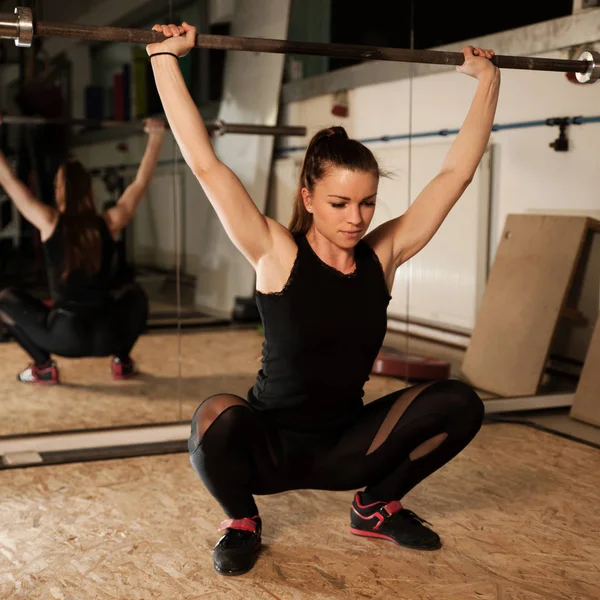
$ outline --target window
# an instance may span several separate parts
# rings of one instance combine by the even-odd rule
[[[331,42],[405,48],[411,48],[411,19],[414,23],[414,48],[419,49],[430,48],[508,30],[565,16],[572,14],[572,0],[548,0],[544,2],[521,0],[504,0],[500,3],[495,3],[492,8],[486,4],[456,3],[445,0],[400,0],[393,2],[370,2],[367,9],[363,0],[331,0]],[[329,62],[329,71],[356,64],[362,61],[331,58]]]

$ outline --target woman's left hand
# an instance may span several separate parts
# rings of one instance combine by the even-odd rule
[[[465,59],[462,65],[456,67],[457,71],[478,79],[484,74],[488,73],[492,74],[499,70],[490,60],[495,54],[493,50],[479,48],[470,46],[466,46],[462,51]]]

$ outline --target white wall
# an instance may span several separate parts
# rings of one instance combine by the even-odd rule
[[[492,245],[496,247],[507,214],[531,209],[556,208],[593,209],[599,206],[600,162],[597,145],[600,123],[568,127],[569,152],[556,152],[547,145],[558,137],[558,127],[543,127],[493,132],[489,141],[495,145],[494,186],[492,204]],[[334,118],[330,113],[332,96],[323,96],[291,104],[286,107],[286,122],[307,126],[309,130],[306,139],[287,142],[296,145],[305,144],[318,128],[336,123],[344,125],[353,137],[362,138],[408,133],[411,122],[413,133],[443,129],[458,129],[467,113],[477,84],[476,80],[450,70],[446,73],[413,79],[412,121],[409,117],[410,81],[404,80],[354,89],[349,92],[350,113],[347,119]],[[600,116],[600,84],[574,85],[561,73],[503,70],[500,98],[495,122],[499,124],[564,116]],[[412,146],[439,143],[444,137],[413,139]],[[557,52],[543,55],[547,57],[567,58],[566,53]],[[414,189],[411,194],[413,199],[420,190]]]

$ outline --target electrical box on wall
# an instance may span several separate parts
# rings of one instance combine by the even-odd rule
[[[600,0],[582,0],[582,8],[600,7]]]

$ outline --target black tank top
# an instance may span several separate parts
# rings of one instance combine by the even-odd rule
[[[262,364],[255,384],[248,394],[248,401],[275,425],[288,430],[319,433],[344,427],[353,420],[363,405],[363,389],[385,336],[387,324],[387,308],[391,298],[380,262],[368,244],[361,240],[355,248],[356,269],[352,274],[346,275],[328,265],[317,256],[304,235],[295,235],[298,253],[288,281],[282,292],[266,294],[256,291],[256,298],[264,329]]]
[[[101,266],[98,272],[91,276],[87,276],[83,271],[77,270],[72,271],[66,281],[62,282],[62,274],[64,266],[64,222],[61,216],[52,235],[43,245],[51,297],[55,307],[76,311],[83,311],[87,309],[98,309],[106,306],[110,299],[110,292],[112,285],[112,265],[115,248],[115,243],[105,222],[101,216],[97,216],[97,224],[101,237]]]

